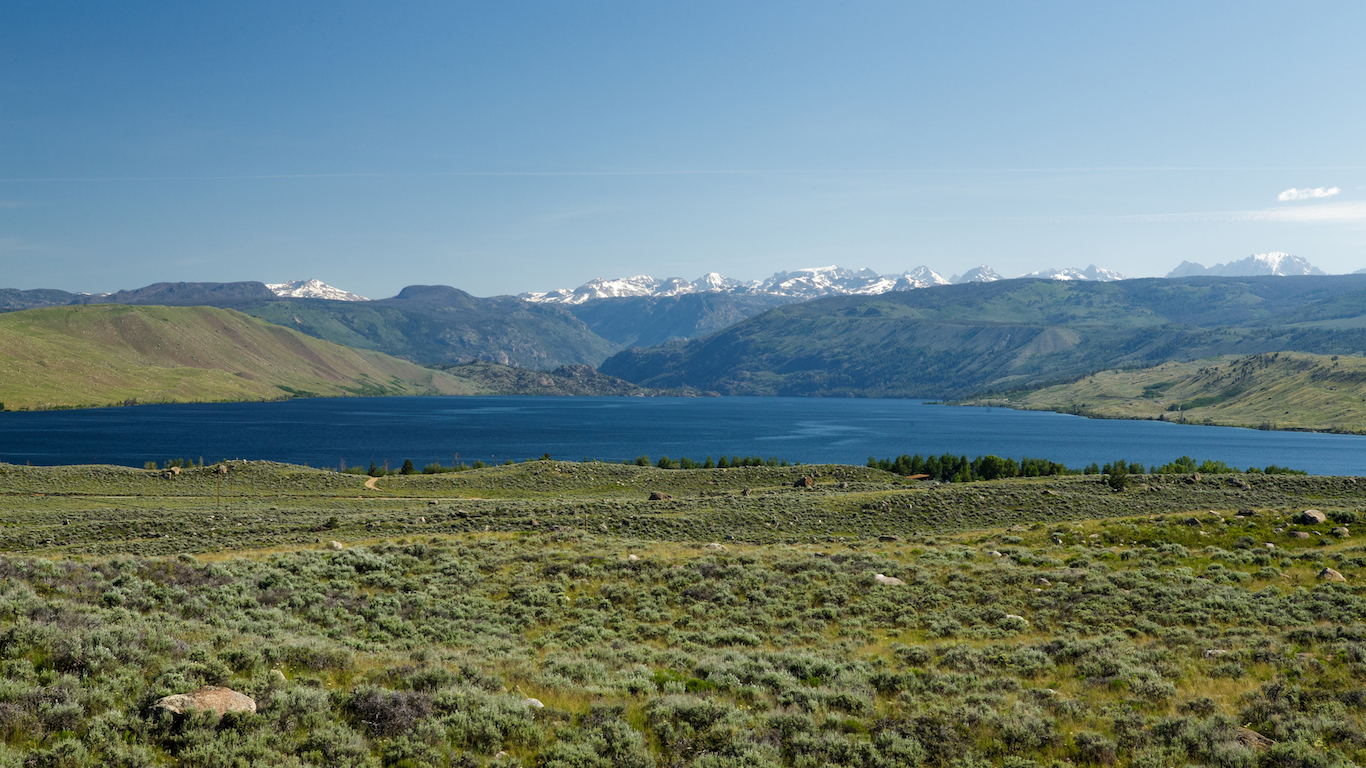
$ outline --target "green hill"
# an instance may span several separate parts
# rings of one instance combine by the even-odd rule
[[[1065,282],[1022,279],[866,296],[834,297],[776,308],[704,338],[648,349],[627,349],[604,362],[601,371],[644,386],[697,388],[735,395],[946,397],[1035,386],[1109,368],[1286,350],[1342,355],[1366,350],[1366,275],[1312,277],[1141,279],[1111,283]]]
[[[478,394],[486,391],[449,376],[377,352],[346,348],[229,310],[205,307],[132,306],[106,304],[42,308],[0,315],[0,400],[7,409],[99,406],[132,402],[255,400],[312,395]]]
[[[1100,418],[1155,419],[1245,427],[1366,433],[1366,360],[1360,357],[1326,356],[1297,353],[1272,353],[1246,357],[1164,364],[1147,369],[1103,371],[1071,383],[1029,391],[963,401],[969,405],[990,405],[1074,413]]]

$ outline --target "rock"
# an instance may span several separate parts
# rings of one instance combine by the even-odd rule
[[[1318,510],[1308,509],[1295,516],[1292,521],[1297,523],[1309,525],[1318,524],[1326,523],[1326,516]]]
[[[256,703],[251,697],[228,688],[213,686],[205,686],[193,692],[168,696],[157,701],[154,706],[178,714],[191,710],[213,711],[220,716],[228,712],[256,712]]]
[[[741,495],[746,497],[751,495],[751,489],[749,488],[743,488],[741,492]]]
[[[705,545],[704,549],[712,551],[720,551],[722,552],[727,551],[727,547],[724,545],[717,542],[713,542]]]
[[[509,753],[501,750],[495,754],[494,759],[500,761],[507,759],[510,757]]]
[[[1266,542],[1265,545],[1267,549],[1275,549],[1275,547],[1274,543],[1268,542]]]
[[[1195,473],[1185,478],[1184,481],[1187,484],[1195,484],[1201,482],[1201,477],[1199,473]]]
[[[1044,577],[1040,577],[1035,580],[1035,584],[1042,586],[1051,586],[1051,581]]]
[[[1026,627],[1031,623],[1022,616],[1014,614],[1006,614],[1003,620],[1019,623],[1023,623]]]
[[[674,497],[666,493],[658,491],[650,492],[649,500],[655,501],[670,500]]]
[[[1290,533],[1291,536],[1298,539],[1307,539],[1311,538],[1309,533],[1302,531],[1295,531]]]
[[[899,578],[887,576],[881,573],[877,573],[874,577],[874,581],[880,584],[890,586],[904,586],[905,582]]]
[[[427,502],[429,506],[435,506],[439,504],[440,503],[436,500],[430,500]]]
[[[1215,659],[1228,653],[1228,651],[1224,649],[1208,649],[1203,652],[1203,657],[1207,659]]]
[[[269,677],[273,684],[278,684],[283,683],[287,681],[285,674],[279,669],[270,669]]]
[[[639,561],[637,560],[641,559],[635,554],[631,554],[627,556],[627,560],[631,562]]]
[[[331,549],[338,551],[341,551],[345,549],[344,545],[337,541],[334,540],[330,542]]]
[[[1250,729],[1241,726],[1234,729],[1234,736],[1237,741],[1244,746],[1259,751],[1265,751],[1274,746],[1276,742]]]
[[[1202,525],[1202,523],[1200,519],[1196,517],[1192,516],[1183,521],[1183,523],[1189,526],[1198,527]]]
[[[901,541],[901,537],[893,534],[883,534],[878,537],[880,542],[894,542]]]
[[[1317,577],[1323,581],[1342,582],[1346,582],[1345,577],[1339,572],[1331,568],[1326,567],[1318,573]]]
[[[991,550],[987,553],[992,557],[997,558],[1003,557],[1002,553],[995,550]]]
[[[529,697],[522,701],[523,706],[535,709],[544,708],[545,705],[539,700],[535,698]]]
[[[810,488],[815,486],[814,478],[810,476],[805,476],[793,483],[794,487],[801,488]]]
[[[1347,538],[1351,536],[1347,528],[1339,526],[1340,527],[1335,527],[1329,532],[1334,536],[1341,538]]]

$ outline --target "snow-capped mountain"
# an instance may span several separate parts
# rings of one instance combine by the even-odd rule
[[[1167,277],[1205,276],[1318,275],[1326,274],[1303,258],[1284,252],[1271,252],[1260,254],[1254,254],[1244,259],[1216,265],[1207,268],[1200,264],[1184,261],[1169,273]]]
[[[990,267],[986,265],[982,265],[966,271],[963,275],[954,275],[948,280],[954,284],[958,284],[976,282],[992,282],[1004,279]]]
[[[275,284],[266,284],[266,287],[278,296],[286,298],[316,298],[341,301],[369,301],[368,298],[328,285],[316,279],[309,279]]]
[[[1099,268],[1093,264],[1084,269],[1072,267],[1056,269],[1039,270],[1021,275],[1021,277],[1048,279],[1063,281],[1089,281],[1108,282],[1124,280],[1125,276],[1115,271]]]
[[[691,293],[714,292],[805,300],[834,295],[871,295],[968,282],[990,282],[1004,279],[990,267],[984,265],[947,279],[924,265],[900,274],[880,274],[870,269],[852,270],[832,265],[827,267],[807,268],[776,273],[766,280],[750,282],[740,281],[712,272],[692,282],[679,278],[658,279],[643,275],[614,279],[595,279],[578,288],[520,294],[518,298],[537,303],[581,304],[596,299],[627,296],[662,297]],[[1058,280],[1083,280],[1108,281],[1124,279],[1119,273],[1089,265],[1086,269],[1073,268],[1044,270],[1024,275],[1028,277],[1045,277]]]

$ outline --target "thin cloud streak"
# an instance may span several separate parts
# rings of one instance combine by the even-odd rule
[[[934,174],[1044,174],[1130,172],[1257,172],[1280,171],[1349,171],[1366,170],[1365,166],[1082,166],[1070,167],[843,169],[676,169],[554,171],[550,170],[517,171],[371,172],[173,176],[84,176],[62,177],[16,177],[0,178],[0,183],[194,181],[213,181],[374,178],[589,177],[753,176],[774,175],[875,175],[880,176]],[[1281,195],[1291,192],[1316,192],[1321,190],[1288,190]]]
[[[1277,208],[1257,210],[1123,215],[1108,218],[1121,221],[1155,222],[1240,221],[1305,223],[1349,223],[1366,222],[1366,202],[1343,202],[1286,208]]]

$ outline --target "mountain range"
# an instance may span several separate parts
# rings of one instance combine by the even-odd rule
[[[1169,278],[1200,276],[1254,276],[1267,275],[1282,276],[1305,275],[1324,275],[1325,273],[1301,257],[1283,252],[1271,252],[1260,254],[1254,254],[1244,259],[1216,265],[1207,268],[1200,264],[1184,261],[1165,276]]]
[[[1140,366],[1226,354],[1296,351],[1324,354],[1366,353],[1366,276],[1344,276],[1151,278],[1116,281],[1005,280],[945,286],[929,291],[892,292],[871,296],[835,296],[779,307],[698,339],[617,353],[600,365],[600,371],[646,387],[685,387],[731,395],[950,397],[977,392],[1030,387],[1109,368]]]
[[[947,279],[924,265],[900,274],[880,274],[870,269],[853,270],[833,266],[778,272],[766,280],[745,282],[712,272],[693,281],[675,277],[660,279],[645,275],[611,279],[601,278],[592,280],[576,288],[518,294],[518,298],[535,303],[582,304],[601,299],[650,297],[660,298],[708,292],[745,296],[762,296],[798,301],[836,295],[872,295],[944,285],[974,282],[990,282],[1005,279],[988,266],[983,265]],[[1041,270],[1020,276],[1042,279],[1110,281],[1125,279],[1118,273],[1091,265],[1084,269],[1074,268]]]

